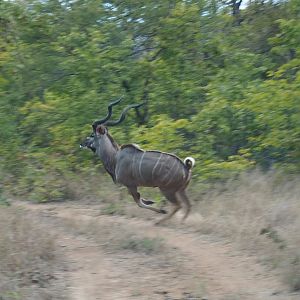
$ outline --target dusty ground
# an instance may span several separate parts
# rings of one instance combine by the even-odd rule
[[[57,235],[57,243],[62,248],[63,259],[68,267],[63,270],[64,274],[58,274],[57,278],[64,278],[67,282],[67,291],[68,299],[75,300],[92,300],[96,299],[109,300],[145,299],[180,300],[188,299],[227,300],[266,300],[270,299],[279,300],[298,300],[299,294],[288,293],[288,288],[281,283],[278,275],[257,263],[258,258],[236,250],[233,245],[197,233],[190,226],[180,225],[177,219],[164,226],[153,226],[156,214],[151,221],[141,218],[130,218],[122,216],[105,215],[101,213],[101,206],[94,204],[87,204],[76,202],[69,202],[61,204],[16,204],[40,216],[42,221]]]

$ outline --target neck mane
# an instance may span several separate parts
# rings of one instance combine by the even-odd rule
[[[116,150],[117,152],[120,148],[120,146],[118,144],[108,132],[107,135],[109,139],[111,142],[111,143]]]

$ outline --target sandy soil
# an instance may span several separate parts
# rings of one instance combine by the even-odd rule
[[[297,300],[299,295],[289,293],[288,288],[281,283],[278,275],[257,263],[258,259],[243,252],[236,250],[232,244],[219,241],[210,237],[201,235],[187,226],[176,224],[176,220],[164,226],[154,226],[154,216],[152,222],[141,218],[130,218],[123,216],[113,216],[101,214],[101,206],[90,204],[82,204],[78,202],[70,202],[61,204],[16,204],[39,215],[51,231],[55,231],[57,235],[57,242],[62,251],[63,259],[68,267],[57,278],[66,278],[68,289],[68,299],[75,300],[92,300],[96,299],[109,300],[145,299],[180,300],[197,300],[201,299],[214,300],[266,300],[270,299],[279,300]],[[142,241],[147,240],[150,244],[143,245]],[[154,245],[158,240],[159,246]]]

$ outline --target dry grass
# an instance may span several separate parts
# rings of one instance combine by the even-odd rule
[[[132,229],[121,225],[118,223],[112,223],[104,224],[92,219],[88,217],[87,218],[78,220],[71,218],[67,219],[67,218],[62,221],[63,226],[75,235],[80,234],[85,235],[91,238],[100,246],[109,252],[113,252],[117,253],[127,251],[138,253],[144,255],[159,255],[166,251],[166,246],[162,238],[149,238],[142,234],[138,233]]]
[[[47,232],[47,228],[38,223],[38,219],[19,209],[0,206],[0,300],[25,299],[31,300],[64,299],[62,293],[53,288],[55,279],[54,275],[57,264],[55,237]]]
[[[197,184],[193,186],[190,192],[195,203],[194,213],[187,222],[202,233],[218,235],[237,244],[242,249],[251,252],[260,258],[260,262],[278,270],[285,282],[289,284],[292,290],[300,290],[300,236],[299,232],[300,226],[300,178],[288,178],[282,175],[273,173],[263,174],[257,171],[250,174],[244,174],[238,179],[230,181],[226,184],[215,188],[198,199]]]
[[[78,176],[74,176],[67,181],[68,188],[70,195],[69,199],[78,200],[92,203],[101,201],[110,202],[110,200],[118,199],[121,197],[120,190],[119,186],[114,184],[109,175],[105,174],[99,170],[98,172],[94,171],[91,173],[82,173]]]
[[[246,173],[236,179],[215,187],[204,193],[203,185],[193,181],[188,190],[188,194],[194,204],[192,212],[185,224],[191,226],[202,234],[216,235],[236,244],[239,248],[257,256],[262,264],[277,270],[285,282],[294,290],[300,289],[300,188],[300,178],[287,176],[272,172],[265,174],[257,171],[250,173]],[[76,183],[78,198],[84,198],[89,201],[101,204],[103,214],[116,215],[125,215],[131,217],[139,217],[153,220],[156,216],[150,211],[140,209],[128,194],[125,188],[121,188],[113,184],[109,177],[96,174],[89,177],[88,184],[83,177],[81,183]],[[143,188],[139,190],[144,197],[159,202],[164,199],[156,189]],[[117,237],[111,237],[116,243],[123,244]],[[129,244],[136,248],[136,242]],[[142,236],[137,243],[141,245]],[[174,218],[171,222],[177,222]]]

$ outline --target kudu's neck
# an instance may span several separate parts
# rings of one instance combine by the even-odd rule
[[[120,148],[119,146],[109,134],[104,134],[99,141],[96,150],[97,155],[99,156],[106,170],[111,176],[113,180],[114,182],[115,180],[115,176],[116,158],[117,152],[118,152]]]

